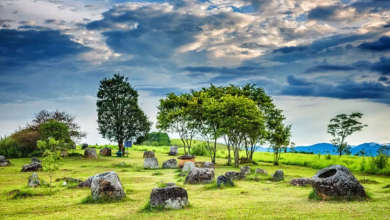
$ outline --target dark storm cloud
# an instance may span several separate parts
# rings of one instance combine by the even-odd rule
[[[385,76],[381,76],[378,80],[378,81],[383,82],[389,82],[390,80],[389,78]]]
[[[305,73],[323,72],[328,72],[343,71],[347,71],[356,70],[356,67],[351,66],[335,65],[319,65],[312,67],[306,70]]]
[[[311,85],[312,83],[305,79],[300,77],[297,77],[293,75],[289,75],[287,78],[287,83],[288,81],[289,85],[296,86],[304,86]]]
[[[361,16],[365,14],[376,13],[380,13],[385,12],[390,10],[390,1],[386,0],[359,0],[351,4],[324,6],[319,6],[309,11],[308,18],[312,20],[333,21],[340,20],[354,19],[349,17],[347,18],[342,18],[338,19],[337,16],[339,14],[343,11],[351,10],[355,10],[357,15],[361,17]]]
[[[302,85],[298,86],[290,85],[286,86],[281,90],[280,94],[283,95],[307,96],[322,97],[336,98],[343,99],[371,99],[374,101],[385,103],[390,103],[390,86],[386,86],[381,83],[375,82],[370,82],[366,81],[364,82],[347,81],[336,84],[328,84],[317,82],[313,82],[310,84],[303,86]]]
[[[388,57],[381,57],[379,61],[372,64],[370,68],[373,71],[381,73],[384,75],[390,75],[390,58]],[[369,62],[367,62],[365,63],[369,64]]]
[[[90,49],[71,40],[71,36],[62,34],[56,30],[43,30],[45,31],[27,30],[23,31],[11,29],[0,29],[0,66],[4,67],[21,66],[31,62],[46,60],[54,58],[62,58],[69,55],[76,55],[89,50]],[[7,73],[2,71],[1,76]]]
[[[45,19],[45,24],[54,24],[61,25],[65,24],[65,21],[64,20],[54,19],[47,19],[46,21]]]
[[[364,50],[381,51],[385,51],[390,49],[390,37],[387,36],[383,36],[376,41],[371,42],[363,43],[359,45],[359,48]]]
[[[335,11],[342,9],[342,6],[338,5],[334,5],[336,6],[320,6],[311,10],[308,14],[308,19],[311,20],[324,20],[322,21],[334,20],[334,18],[337,14],[337,12]]]
[[[176,49],[182,46],[187,45],[196,41],[195,36],[199,35],[204,30],[200,27],[207,24],[210,29],[216,29],[233,27],[244,20],[241,16],[230,13],[221,13],[203,17],[185,13],[174,12],[166,13],[164,10],[150,6],[147,6],[133,10],[119,7],[103,13],[103,19],[98,21],[94,21],[87,24],[86,28],[89,30],[102,30],[106,40],[106,44],[116,52],[128,54],[135,54],[139,56],[151,56],[161,58],[168,58],[174,53]]]

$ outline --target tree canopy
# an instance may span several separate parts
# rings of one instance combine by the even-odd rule
[[[367,126],[358,121],[358,120],[362,118],[363,114],[361,113],[356,112],[348,115],[346,114],[340,114],[336,116],[330,120],[330,123],[327,128],[327,132],[332,135],[333,139],[332,138],[331,142],[335,147],[340,156],[344,153],[349,153],[350,148],[345,140],[346,138],[347,137],[358,131],[360,131],[365,127]]]
[[[123,151],[123,141],[136,139],[141,136],[145,136],[150,130],[152,124],[138,104],[138,92],[132,87],[128,81],[128,78],[118,74],[114,74],[113,78],[104,78],[100,83],[97,95],[98,130],[101,135],[111,141],[117,141],[120,150]]]

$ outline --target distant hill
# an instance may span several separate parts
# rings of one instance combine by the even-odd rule
[[[323,154],[328,154],[328,153],[336,155],[337,154],[336,149],[332,144],[328,143],[319,143],[314,145],[306,146],[297,146],[296,145],[295,150],[299,152],[312,152],[316,154],[320,153]],[[372,142],[370,143],[366,143],[355,146],[352,146],[351,150],[352,154],[350,155],[353,155],[359,152],[363,149],[365,150],[366,154],[367,155],[371,155],[371,154],[375,156],[377,154],[377,150],[383,145],[390,146],[390,143],[382,144]],[[273,152],[267,147],[261,146],[257,147],[256,153],[257,152]],[[183,146],[182,140],[178,139],[171,139],[171,143],[172,145]],[[226,145],[221,143],[217,143],[217,148],[220,149],[224,150],[226,149]],[[205,141],[199,140],[194,140],[195,143],[192,145],[197,145],[205,143]]]

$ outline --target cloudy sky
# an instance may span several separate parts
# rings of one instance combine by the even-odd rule
[[[347,139],[350,144],[358,144],[366,142],[390,142],[390,1],[386,0],[151,0],[126,1],[122,0],[0,0],[0,135],[7,135],[30,120],[40,109],[55,110],[64,110],[76,115],[83,129],[89,133],[87,143],[108,143],[97,132],[95,98],[99,82],[103,78],[119,72],[129,77],[130,83],[137,88],[140,94],[140,104],[152,121],[156,121],[158,100],[169,92],[183,92],[212,84],[220,85],[255,83],[272,95],[278,107],[284,110],[288,123],[292,124],[292,141],[300,145],[328,142],[331,138],[326,132],[327,123],[334,115],[358,111],[364,113],[363,122],[370,126]]]

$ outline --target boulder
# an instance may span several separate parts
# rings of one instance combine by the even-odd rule
[[[183,168],[184,164],[188,162],[193,162],[195,165],[195,156],[191,155],[186,155],[178,157],[179,161],[179,165],[178,165],[180,169]]]
[[[68,154],[67,150],[62,150],[61,153],[61,157],[67,157],[68,155]]]
[[[234,184],[231,179],[223,175],[217,177],[217,183],[219,189],[223,183],[224,186],[225,185],[232,185],[230,186],[234,187]]]
[[[164,169],[176,169],[177,167],[177,160],[175,159],[169,159],[171,160],[164,161],[162,167]]]
[[[25,165],[24,165],[21,171],[24,172],[33,171],[37,171],[41,169],[42,169],[42,165],[39,163],[33,163]]]
[[[6,166],[10,164],[10,161],[3,156],[0,155],[0,168],[2,166]]]
[[[298,178],[294,179],[292,179],[288,182],[292,185],[297,186],[303,186],[310,185],[311,183],[311,179],[307,178]]]
[[[112,172],[107,172],[100,174],[95,175],[92,180],[91,187],[91,193],[92,197],[96,200],[103,199],[109,199],[118,200],[126,196],[123,189],[122,185],[118,176],[116,173],[111,171]]]
[[[31,187],[36,188],[34,187],[40,186],[40,182],[37,174],[35,173],[33,173],[29,178],[28,182],[28,186]]]
[[[274,181],[283,181],[284,179],[284,174],[282,170],[277,170],[273,176],[272,176]]]
[[[154,188],[151,193],[150,198],[150,206],[155,208],[159,208],[161,207],[167,209],[180,209],[183,207],[188,206],[188,196],[187,192],[184,188],[176,186],[170,186],[172,187],[158,188]]]
[[[174,182],[168,182],[167,184],[166,182],[166,187],[171,187],[176,186]]]
[[[101,149],[99,153],[101,156],[112,156],[112,152],[110,148],[106,147],[102,149]]]
[[[92,180],[94,176],[89,177],[87,180],[86,180],[83,182],[79,183],[77,187],[80,188],[85,188],[83,187],[89,188],[91,187],[92,181]]]
[[[240,160],[239,164],[242,164],[251,163],[251,159],[245,157],[241,157],[243,158],[240,158]]]
[[[65,181],[67,183],[79,183],[79,184],[83,182],[82,180],[69,177],[65,177],[61,178],[57,178],[56,180],[57,182],[61,181]],[[90,187],[90,184],[89,185]]]
[[[155,155],[153,151],[145,151],[143,155],[143,158],[155,158]]]
[[[319,171],[313,176],[311,180],[311,184],[315,193],[320,197],[327,199],[332,198],[362,198],[366,197],[366,194],[364,188],[351,172],[346,167],[339,165],[333,165]]]
[[[84,143],[81,148],[83,150],[88,148],[88,144]]]
[[[214,174],[214,169],[204,168],[199,168],[193,167],[186,178],[185,183],[190,184],[205,184],[210,183],[215,179]]]
[[[245,174],[246,175],[250,173],[250,167],[248,166],[242,166],[240,170],[240,172]]]
[[[211,162],[195,162],[195,166],[199,168],[212,168],[212,169],[214,168],[214,164]]]
[[[170,147],[169,156],[177,156],[178,154],[178,146],[172,146]]]
[[[87,158],[97,159],[97,153],[95,148],[89,148],[85,149],[84,153],[84,157]]]
[[[255,173],[258,174],[268,174],[267,170],[264,169],[256,168]]]
[[[229,171],[230,172],[226,172],[225,175],[227,177],[230,179],[234,180],[234,179],[238,180],[245,179],[245,174],[241,172],[237,172]]]
[[[33,157],[31,159],[31,163],[41,163],[41,160],[37,159],[39,158]]]
[[[192,168],[196,167],[194,163],[192,162],[188,162],[186,163],[185,163],[182,169],[182,172],[189,172]]]
[[[145,158],[144,163],[144,169],[159,169],[159,166],[157,158]]]
[[[209,168],[214,169],[214,163],[210,162],[204,162],[203,167],[205,168]]]

